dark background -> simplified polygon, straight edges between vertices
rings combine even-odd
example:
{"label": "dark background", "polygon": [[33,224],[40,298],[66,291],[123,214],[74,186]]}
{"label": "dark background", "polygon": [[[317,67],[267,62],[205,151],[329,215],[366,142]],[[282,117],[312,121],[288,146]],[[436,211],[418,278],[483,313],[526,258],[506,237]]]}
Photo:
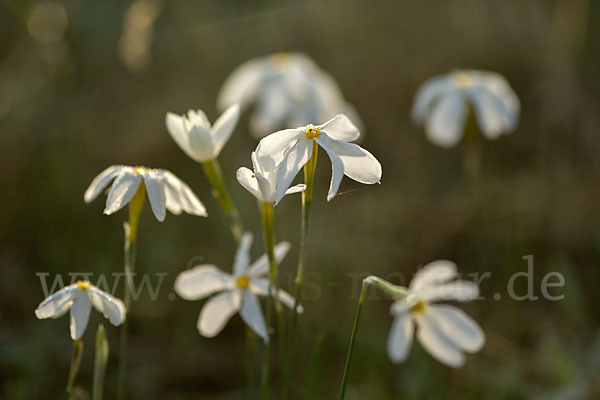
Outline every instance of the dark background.
{"label": "dark background", "polygon": [[[337,79],[347,99],[355,105],[367,126],[362,144],[383,163],[382,185],[364,186],[345,178],[339,195],[328,204],[325,200],[331,168],[325,156],[319,160],[308,264],[306,312],[300,324],[299,367],[295,383],[298,398],[333,398],[339,385],[360,282],[369,273],[399,281],[399,273],[408,279],[420,265],[442,257],[456,261],[462,273],[492,273],[480,286],[485,299],[461,306],[481,324],[487,336],[487,345],[458,371],[441,365],[415,344],[408,362],[394,366],[387,357],[385,343],[391,322],[388,300],[375,295],[366,302],[350,380],[349,399],[592,399],[600,397],[599,273],[600,259],[600,156],[599,4],[591,1],[317,1],[165,1],[154,24],[147,62],[125,64],[118,51],[127,1],[54,1],[65,14],[41,19],[49,22],[41,36],[31,16],[36,2],[25,0],[0,1],[0,398],[5,399],[47,399],[61,396],[67,377],[72,346],[68,333],[68,318],[38,321],[33,312],[43,298],[38,271],[69,278],[68,272],[112,273],[122,271],[122,226],[126,210],[109,217],[102,215],[104,198],[84,205],[83,192],[96,174],[113,163],[169,169],[190,185],[207,207],[210,218],[169,215],[164,223],[157,222],[146,206],[141,220],[138,272],[167,274],[155,302],[146,294],[134,305],[130,323],[131,399],[225,399],[242,397],[244,326],[237,315],[215,339],[202,339],[195,326],[202,303],[169,298],[175,276],[196,256],[229,270],[236,247],[198,164],[186,157],[169,136],[164,125],[165,112],[201,108],[215,120],[215,100],[221,83],[238,64],[250,58],[284,50],[303,50]],[[436,148],[408,120],[413,96],[420,83],[433,76],[461,67],[497,71],[507,78],[522,101],[522,116],[514,134],[483,144],[483,167],[479,179],[470,178],[463,172],[464,143],[451,150]],[[220,158],[230,188],[247,227],[255,234],[254,257],[263,253],[256,200],[235,182],[235,169],[250,165],[250,152],[257,143],[249,133],[246,113]],[[99,321],[106,324],[112,352],[105,384],[105,398],[114,398],[117,372],[118,331],[94,312],[84,338],[86,348],[79,379],[80,393],[91,390],[94,334]],[[298,251],[300,196],[287,198],[276,210],[277,238],[291,241],[295,247],[281,266],[285,289],[291,289]],[[538,301],[517,301],[508,297],[507,284],[511,275],[528,268],[523,256],[534,255],[533,288]],[[550,289],[565,299],[554,302],[541,298],[540,287],[544,274],[555,270],[565,275],[566,287]],[[517,294],[526,293],[526,279],[517,279]]]}

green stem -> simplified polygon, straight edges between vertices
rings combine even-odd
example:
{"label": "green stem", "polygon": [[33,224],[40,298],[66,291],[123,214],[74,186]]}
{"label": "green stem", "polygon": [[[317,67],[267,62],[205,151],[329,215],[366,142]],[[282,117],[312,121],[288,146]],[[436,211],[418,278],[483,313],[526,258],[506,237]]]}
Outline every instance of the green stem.
{"label": "green stem", "polygon": [[482,161],[483,157],[482,152],[482,145],[481,134],[479,131],[473,108],[469,107],[467,118],[464,130],[464,138],[465,144],[463,165],[465,173],[469,178],[475,181],[480,177],[482,168]]}
{"label": "green stem", "polygon": [[205,174],[212,188],[212,192],[213,196],[228,216],[230,223],[230,228],[236,242],[240,243],[243,232],[243,226],[238,211],[233,202],[224,182],[222,171],[217,159],[213,159],[202,163]]}
{"label": "green stem", "polygon": [[353,354],[355,342],[358,330],[358,327],[362,310],[363,305],[365,300],[368,283],[367,279],[364,279],[362,285],[361,294],[359,300],[353,325],[347,356],[343,377],[340,392],[340,400],[343,400],[345,396],[346,386]]}
{"label": "green stem", "polygon": [[318,147],[317,143],[313,140],[312,157],[304,167],[304,175],[306,188],[302,193],[302,215],[300,252],[297,273],[295,280],[294,297],[294,308],[292,312],[289,346],[284,375],[283,399],[289,398],[289,394],[291,389],[291,380],[293,372],[296,347],[296,341],[298,314],[298,307],[302,289],[308,240],[308,234],[311,215],[314,177],[317,161]]}
{"label": "green stem", "polygon": [[[271,334],[274,330],[273,323],[272,309],[273,301],[273,293],[277,293],[277,287],[276,283],[277,275],[277,267],[274,250],[275,242],[273,229],[274,215],[274,207],[272,203],[266,202],[261,204],[263,224],[265,248],[269,263],[269,284],[267,300],[266,313],[267,327],[269,340],[266,344],[263,365],[261,384],[261,399],[270,399],[269,383],[271,362],[271,351],[272,341]],[[275,300],[279,297],[275,295]]]}
{"label": "green stem", "polygon": [[142,182],[129,206],[129,223],[124,224],[125,238],[124,252],[125,254],[124,266],[125,276],[124,301],[127,313],[127,317],[125,320],[121,329],[120,345],[119,376],[117,392],[117,398],[121,400],[125,399],[127,372],[127,338],[128,324],[131,308],[131,292],[134,286],[133,275],[135,271],[136,256],[137,250],[137,236],[139,223],[139,219],[143,206],[145,198],[145,187]]}
{"label": "green stem", "polygon": [[104,378],[109,355],[109,345],[105,335],[104,325],[100,324],[97,331],[96,337],[95,360],[94,367],[92,400],[102,400]]}
{"label": "green stem", "polygon": [[255,395],[254,376],[255,366],[253,362],[255,358],[255,349],[256,337],[254,331],[247,325],[245,325],[245,345],[244,352],[245,374],[245,398],[254,399]]}
{"label": "green stem", "polygon": [[319,333],[316,339],[316,342],[312,357],[309,368],[309,376],[307,380],[305,395],[305,399],[309,399],[319,398],[315,392],[317,378],[321,372],[319,361],[325,340],[325,333]]}
{"label": "green stem", "polygon": [[83,342],[80,338],[76,340],[73,340],[73,353],[70,365],[69,375],[67,384],[65,390],[64,399],[67,400],[69,399],[77,376],[79,371],[80,366],[83,353]]}

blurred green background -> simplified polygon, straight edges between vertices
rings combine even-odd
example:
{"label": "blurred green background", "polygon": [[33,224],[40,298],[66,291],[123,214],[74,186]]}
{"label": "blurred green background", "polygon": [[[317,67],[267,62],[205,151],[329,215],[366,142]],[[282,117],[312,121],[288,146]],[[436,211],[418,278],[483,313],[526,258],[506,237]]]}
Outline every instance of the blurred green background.
{"label": "blurred green background", "polygon": [[[200,166],[185,156],[169,136],[164,125],[165,112],[199,108],[216,118],[215,101],[221,83],[236,66],[247,59],[284,50],[303,50],[335,78],[363,118],[366,130],[362,144],[383,163],[382,185],[364,186],[345,178],[339,195],[328,204],[325,200],[331,168],[325,156],[319,160],[308,264],[306,314],[301,318],[298,368],[295,385],[297,398],[333,399],[340,381],[361,278],[371,273],[397,281],[399,274],[409,278],[419,266],[438,258],[453,259],[463,274],[492,272],[480,285],[484,299],[462,307],[481,324],[488,338],[485,348],[457,371],[438,364],[416,344],[407,363],[394,366],[387,357],[385,343],[391,322],[388,300],[374,294],[366,301],[350,381],[348,399],[600,399],[600,262],[600,132],[600,3],[588,1],[340,1],[158,1],[156,21],[141,21],[149,48],[131,59],[118,55],[128,1],[65,0],[41,3],[27,0],[0,1],[0,390],[0,399],[59,399],[66,383],[72,346],[68,333],[68,317],[39,322],[33,312],[43,298],[38,271],[69,278],[68,272],[112,273],[121,271],[124,210],[109,217],[102,215],[104,197],[86,206],[82,194],[95,175],[111,164],[127,164],[169,169],[190,185],[209,210],[209,218],[169,215],[164,223],[157,222],[146,207],[141,221],[138,272],[167,273],[155,302],[146,293],[134,306],[130,321],[130,390],[132,399],[226,399],[242,397],[244,325],[236,316],[218,337],[208,340],[197,334],[196,321],[202,304],[171,297],[174,278],[195,256],[229,270],[235,248],[226,221],[212,197]],[[408,119],[415,89],[427,78],[461,67],[498,71],[508,79],[522,102],[521,120],[514,134],[483,144],[483,167],[479,179],[469,179],[463,171],[464,143],[451,150],[436,148]],[[245,223],[255,235],[254,256],[263,254],[256,200],[235,182],[235,169],[250,165],[250,153],[257,143],[249,133],[247,112],[221,156],[221,164]],[[276,237],[291,241],[295,247],[281,266],[283,286],[291,290],[297,257],[300,214],[300,196],[287,198],[277,209]],[[528,268],[523,256],[534,255],[534,288],[538,301],[510,300],[506,288],[511,275]],[[91,388],[95,328],[102,318],[94,311],[84,339],[86,348],[78,383],[81,399]],[[115,398],[119,329],[106,324],[112,353],[105,383],[105,398]],[[541,278],[551,270],[563,273],[567,284],[550,292],[566,297],[553,303],[540,297]],[[517,294],[527,291],[525,279],[518,279]]]}

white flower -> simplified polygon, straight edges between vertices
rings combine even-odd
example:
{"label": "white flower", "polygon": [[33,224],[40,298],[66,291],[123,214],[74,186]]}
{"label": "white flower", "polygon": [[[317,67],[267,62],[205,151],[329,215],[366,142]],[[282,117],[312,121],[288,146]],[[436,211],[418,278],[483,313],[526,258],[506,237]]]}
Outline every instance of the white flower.
{"label": "white flower", "polygon": [[126,317],[126,310],[122,301],[114,297],[85,281],[79,281],[60,290],[46,298],[38,307],[35,311],[37,319],[58,318],[62,316],[70,309],[70,335],[73,340],[80,339],[83,335],[88,323],[91,307],[93,306],[107,318],[111,324],[117,326],[123,323]]}
{"label": "white flower", "polygon": [[[262,164],[257,157],[256,152],[252,152],[251,157],[254,171],[244,167],[239,168],[236,176],[239,183],[262,203],[275,203],[277,184],[276,177],[277,169],[266,169]],[[303,191],[307,187],[303,183],[290,188],[285,191],[285,195]]]}
{"label": "white flower", "polygon": [[395,362],[402,362],[407,358],[413,340],[413,336],[416,325],[417,338],[426,351],[439,361],[453,367],[458,367],[463,365],[465,358],[463,352],[473,353],[481,349],[485,341],[485,336],[480,327],[466,314],[458,308],[448,305],[432,304],[432,302],[447,300],[454,300],[464,302],[478,298],[479,292],[477,285],[467,281],[452,280],[457,276],[456,266],[452,262],[446,261],[435,261],[424,267],[416,273],[409,286],[409,295],[404,299],[396,301],[391,307],[391,313],[395,318],[388,339],[387,347],[390,358]]}
{"label": "white flower", "polygon": [[200,110],[196,111],[190,110],[187,115],[177,115],[169,112],[166,115],[165,123],[170,134],[179,147],[190,157],[198,162],[204,162],[217,158],[226,143],[230,137],[239,119],[240,111],[238,104],[234,104],[225,110],[212,126],[209,121],[204,112]]}
{"label": "white flower", "polygon": [[305,54],[297,52],[279,53],[246,61],[234,70],[224,83],[220,91],[217,102],[219,108],[224,109],[230,105],[238,103],[244,108],[253,102],[257,104],[250,121],[251,132],[257,137],[261,137],[284,126],[297,126],[329,119],[339,113],[347,113],[356,122],[360,121],[358,115],[354,109],[344,98],[338,85],[330,75],[322,70]]}
{"label": "white flower", "polygon": [[143,167],[134,167],[119,165],[114,165],[106,169],[94,179],[84,194],[84,200],[88,203],[92,201],[114,180],[109,192],[104,213],[109,215],[121,209],[130,202],[139,189],[146,190],[153,213],[159,221],[164,221],[166,214],[166,209],[177,215],[183,211],[190,214],[201,216],[207,216],[205,207],[186,184],[169,171],[161,169],[150,169]]}
{"label": "white flower", "polygon": [[262,139],[256,150],[257,156],[266,169],[272,169],[277,167],[275,205],[282,199],[297,173],[311,159],[314,141],[327,152],[332,164],[332,178],[327,198],[329,202],[336,194],[344,175],[360,183],[369,184],[380,183],[382,172],[381,166],[377,159],[369,152],[356,144],[347,142],[356,140],[360,135],[359,131],[346,115],[340,114],[321,125],[316,126],[310,125],[293,129],[288,129],[276,132]]}
{"label": "white flower", "polygon": [[[239,312],[242,318],[259,336],[268,341],[267,329],[257,296],[267,296],[269,291],[269,281],[267,277],[269,266],[268,257],[264,255],[250,265],[250,249],[252,242],[252,234],[245,233],[234,259],[233,274],[225,273],[213,265],[201,265],[180,273],[177,277],[175,283],[175,292],[185,300],[198,300],[218,293],[207,301],[200,314],[197,325],[200,334],[208,338],[216,336],[235,313]],[[277,264],[284,258],[290,247],[289,242],[281,242],[275,246],[275,256]],[[294,308],[294,298],[284,291],[280,289],[277,294],[280,301],[290,308]],[[301,312],[303,307],[299,306],[297,311]]]}
{"label": "white flower", "polygon": [[419,89],[416,94],[412,112],[413,121],[417,124],[424,124],[427,137],[435,144],[444,147],[452,147],[459,141],[463,133],[470,108],[472,107],[480,130],[489,139],[494,140],[504,133],[510,133],[516,126],[519,116],[520,104],[516,95],[506,80],[498,73],[469,70],[453,71],[446,75],[433,78],[425,82]]}

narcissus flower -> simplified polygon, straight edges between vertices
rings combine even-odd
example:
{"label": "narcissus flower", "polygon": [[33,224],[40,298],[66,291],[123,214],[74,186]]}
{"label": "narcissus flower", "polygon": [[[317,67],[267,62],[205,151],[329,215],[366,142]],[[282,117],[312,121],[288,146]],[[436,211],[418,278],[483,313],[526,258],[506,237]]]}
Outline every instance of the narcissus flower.
{"label": "narcissus flower", "polygon": [[[237,172],[237,179],[239,183],[262,203],[274,203],[276,198],[277,180],[276,181],[277,169],[266,169],[262,164],[257,157],[256,152],[252,152],[251,156],[254,172],[245,167],[239,168]],[[307,186],[303,184],[298,184],[286,190],[284,195],[302,192]]]}
{"label": "narcissus flower", "polygon": [[340,114],[321,125],[314,126],[310,125],[293,129],[288,129],[276,132],[262,139],[256,150],[257,156],[266,169],[277,168],[275,205],[282,199],[294,178],[303,166],[310,160],[313,150],[313,143],[316,143],[326,151],[332,163],[332,177],[327,198],[329,202],[336,194],[344,175],[360,183],[369,184],[379,183],[382,175],[382,169],[378,160],[368,151],[353,143],[347,143],[357,139],[361,133],[346,115]]}
{"label": "narcissus flower", "polygon": [[87,326],[92,306],[102,313],[113,325],[118,326],[124,322],[126,317],[126,311],[125,306],[122,301],[114,297],[85,281],[79,281],[60,290],[46,298],[38,307],[35,311],[37,319],[56,318],[63,316],[66,312],[70,310],[70,335],[73,340],[80,339],[83,335]]}
{"label": "narcissus flower", "polygon": [[[206,337],[214,337],[221,331],[232,316],[238,312],[244,321],[261,337],[267,342],[269,337],[261,308],[257,296],[267,296],[269,292],[269,281],[267,277],[269,268],[268,257],[264,255],[250,265],[250,250],[252,242],[252,235],[246,232],[243,236],[235,257],[233,269],[233,274],[229,274],[212,265],[200,265],[179,274],[175,282],[175,292],[185,300],[199,300],[217,293],[206,302],[200,314],[197,325],[200,334]],[[274,247],[276,263],[280,263],[290,249],[290,244],[286,242],[281,242]],[[277,294],[279,300],[290,308],[294,308],[294,298],[284,291],[280,289]],[[299,306],[299,312],[303,312]]]}
{"label": "narcissus flower", "polygon": [[520,103],[518,98],[504,77],[496,73],[471,70],[458,70],[445,75],[433,78],[425,82],[419,89],[416,94],[412,112],[412,118],[415,123],[420,125],[424,124],[427,137],[435,144],[444,147],[451,147],[457,144],[464,132],[466,121],[469,113],[474,112],[478,126],[484,136],[492,140],[496,139],[502,134],[510,133],[516,126],[519,117]]}
{"label": "narcissus flower", "polygon": [[186,184],[169,171],[161,169],[151,169],[143,167],[133,167],[121,165],[115,165],[106,169],[94,179],[84,194],[84,200],[88,203],[92,201],[114,180],[109,192],[104,213],[109,215],[119,210],[129,203],[140,189],[146,191],[153,213],[159,221],[164,221],[166,214],[166,209],[177,215],[183,211],[190,214],[201,216],[207,216],[205,207]]}
{"label": "narcissus flower", "polygon": [[171,136],[181,149],[191,158],[198,162],[205,162],[217,158],[221,151],[233,132],[240,116],[240,109],[237,104],[233,104],[225,110],[212,126],[204,112],[200,110],[196,111],[190,110],[187,115],[178,115],[168,112],[165,121],[168,130]]}
{"label": "narcissus flower", "polygon": [[456,266],[452,262],[446,261],[435,261],[420,269],[415,275],[408,288],[408,295],[404,298],[393,303],[391,310],[394,320],[388,339],[387,346],[389,356],[395,362],[402,362],[407,358],[413,339],[415,328],[417,338],[426,351],[439,361],[452,367],[462,366],[465,360],[463,352],[473,353],[479,351],[485,343],[485,335],[477,323],[461,310],[453,306],[433,303],[440,301],[449,300],[464,302],[476,299],[479,294],[478,286],[471,282],[466,281],[454,280],[457,276]]}
{"label": "narcissus flower", "polygon": [[250,121],[250,128],[255,137],[261,137],[285,126],[297,126],[316,121],[326,120],[339,113],[347,113],[356,122],[360,121],[358,115],[354,109],[344,98],[338,85],[332,77],[316,65],[312,59],[305,54],[297,52],[279,53],[246,61],[234,70],[224,83],[218,96],[217,104],[220,110],[238,102],[244,109],[252,103],[257,103]]}

